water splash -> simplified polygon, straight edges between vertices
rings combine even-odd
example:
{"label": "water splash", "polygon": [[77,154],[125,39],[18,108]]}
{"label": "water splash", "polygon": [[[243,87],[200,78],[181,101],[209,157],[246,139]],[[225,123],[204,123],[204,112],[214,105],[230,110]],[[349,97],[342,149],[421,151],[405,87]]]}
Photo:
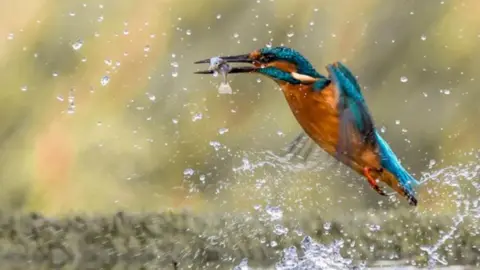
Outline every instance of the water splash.
{"label": "water splash", "polygon": [[[331,270],[350,269],[354,268],[359,270],[366,269],[363,264],[355,266],[353,265],[352,260],[343,258],[340,253],[340,251],[343,246],[343,241],[336,241],[329,245],[325,245],[315,242],[311,237],[307,236],[301,241],[301,250],[300,255],[295,246],[288,247],[283,250],[282,257],[275,265],[275,269],[280,270]],[[238,265],[233,268],[235,270],[246,270],[252,268],[249,268],[247,259],[243,259]]]}

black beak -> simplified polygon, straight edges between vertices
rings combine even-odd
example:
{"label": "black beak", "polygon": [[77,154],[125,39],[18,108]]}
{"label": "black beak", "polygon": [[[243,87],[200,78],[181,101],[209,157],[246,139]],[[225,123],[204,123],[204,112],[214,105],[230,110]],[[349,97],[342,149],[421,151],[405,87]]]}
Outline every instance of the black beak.
{"label": "black beak", "polygon": [[[231,56],[221,57],[225,62],[230,63],[248,63],[252,64],[255,62],[251,59],[249,54],[243,54],[245,55],[241,55]],[[239,67],[231,67],[231,69],[228,73],[245,73],[252,72],[256,70],[256,67],[252,66],[241,66]],[[215,72],[212,70],[204,70],[200,71],[196,71],[195,74],[212,74]],[[197,64],[210,63],[210,58],[194,62],[194,64]]]}

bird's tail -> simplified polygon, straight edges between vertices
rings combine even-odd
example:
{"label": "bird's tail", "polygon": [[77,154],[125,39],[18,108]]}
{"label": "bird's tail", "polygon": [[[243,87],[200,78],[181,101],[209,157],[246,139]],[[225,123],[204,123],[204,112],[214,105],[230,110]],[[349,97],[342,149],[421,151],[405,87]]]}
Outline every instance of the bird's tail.
{"label": "bird's tail", "polygon": [[417,205],[417,200],[415,197],[415,192],[414,188],[420,184],[411,174],[406,171],[404,167],[400,164],[399,160],[381,136],[377,132],[377,139],[379,146],[382,158],[382,165],[384,169],[384,173],[382,173],[381,180],[388,184],[389,186],[400,194],[408,199],[410,204]]}
{"label": "bird's tail", "polygon": [[390,186],[394,190],[402,196],[408,200],[411,205],[417,205],[417,201],[415,192],[414,188],[419,184],[417,180],[412,176],[402,167],[395,172],[393,172],[386,170],[382,173],[381,180]]}

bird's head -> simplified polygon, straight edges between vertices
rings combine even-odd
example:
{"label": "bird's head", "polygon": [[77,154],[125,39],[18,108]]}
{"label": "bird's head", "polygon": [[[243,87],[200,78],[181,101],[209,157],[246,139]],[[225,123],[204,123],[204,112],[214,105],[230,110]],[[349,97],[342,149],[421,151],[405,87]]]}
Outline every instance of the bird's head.
{"label": "bird's head", "polygon": [[[231,67],[229,73],[259,73],[267,76],[280,83],[299,84],[312,84],[319,80],[325,80],[325,77],[318,73],[304,56],[295,50],[287,47],[265,47],[246,54],[231,56],[221,57],[226,63],[249,63],[249,66]],[[215,72],[211,70],[206,71],[198,71],[197,74],[209,74]],[[198,61],[195,64],[205,63],[209,63],[210,59]]]}

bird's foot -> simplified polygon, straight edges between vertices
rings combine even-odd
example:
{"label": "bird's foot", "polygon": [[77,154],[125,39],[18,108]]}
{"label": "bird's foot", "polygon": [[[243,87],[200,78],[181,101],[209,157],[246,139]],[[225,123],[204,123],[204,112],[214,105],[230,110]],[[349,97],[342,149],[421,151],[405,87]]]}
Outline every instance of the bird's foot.
{"label": "bird's foot", "polygon": [[383,196],[389,196],[382,190],[381,190],[376,181],[371,175],[370,172],[374,169],[367,167],[366,166],[363,170],[363,172],[369,183],[374,190],[379,194]]}

